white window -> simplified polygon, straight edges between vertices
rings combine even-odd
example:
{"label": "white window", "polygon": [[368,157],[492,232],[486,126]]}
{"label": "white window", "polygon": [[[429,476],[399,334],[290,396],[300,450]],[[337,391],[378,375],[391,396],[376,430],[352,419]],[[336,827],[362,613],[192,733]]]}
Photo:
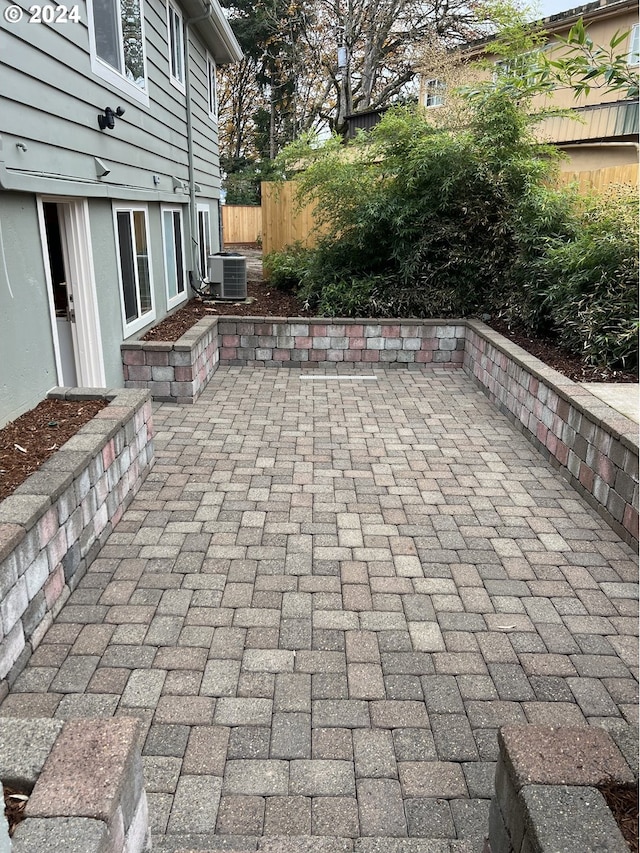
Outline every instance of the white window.
{"label": "white window", "polygon": [[126,337],[151,322],[155,317],[149,249],[148,221],[146,207],[114,207],[114,213],[118,253],[118,270],[121,292],[123,324]]}
{"label": "white window", "polygon": [[199,256],[200,274],[202,278],[206,278],[208,273],[208,257],[212,252],[211,236],[210,217],[210,210],[208,205],[198,205],[198,246]]}
{"label": "white window", "polygon": [[172,3],[168,3],[167,7],[168,17],[168,36],[170,80],[184,91],[185,79],[185,53],[184,23],[181,13]]}
{"label": "white window", "polygon": [[434,107],[444,105],[444,95],[446,87],[445,82],[435,78],[426,81],[424,88],[424,107]]}
{"label": "white window", "polygon": [[629,41],[629,51],[627,61],[630,66],[636,65],[640,64],[640,24],[635,24],[632,29]]}
{"label": "white window", "polygon": [[167,307],[171,308],[187,298],[186,277],[182,220],[182,210],[178,208],[162,208],[162,220],[165,268],[165,277],[167,292]]}
{"label": "white window", "polygon": [[141,0],[88,0],[89,33],[92,70],[99,76],[143,104],[148,105],[148,91],[146,75],[146,60],[144,42],[144,23]]}
{"label": "white window", "polygon": [[211,56],[207,54],[207,74],[208,96],[208,109],[209,115],[213,120],[217,121],[218,115],[218,101],[216,75],[216,67],[215,62]]}

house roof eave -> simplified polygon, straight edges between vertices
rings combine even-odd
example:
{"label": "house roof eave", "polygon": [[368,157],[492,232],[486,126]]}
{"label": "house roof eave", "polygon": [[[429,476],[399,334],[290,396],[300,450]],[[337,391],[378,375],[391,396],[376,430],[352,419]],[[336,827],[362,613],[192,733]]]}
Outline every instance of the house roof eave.
{"label": "house roof eave", "polygon": [[239,62],[243,56],[242,50],[224,13],[218,0],[180,0],[188,20],[193,19],[193,27],[198,34],[213,57],[217,64],[221,65]]}
{"label": "house roof eave", "polygon": [[[546,17],[532,22],[549,35],[567,30],[581,18],[588,24],[594,21],[615,16],[622,12],[629,11],[637,11],[638,7],[637,0],[595,0],[595,2],[587,3]],[[494,41],[496,36],[492,34],[460,46],[456,49],[462,52],[466,58],[470,59],[485,52],[486,47]]]}

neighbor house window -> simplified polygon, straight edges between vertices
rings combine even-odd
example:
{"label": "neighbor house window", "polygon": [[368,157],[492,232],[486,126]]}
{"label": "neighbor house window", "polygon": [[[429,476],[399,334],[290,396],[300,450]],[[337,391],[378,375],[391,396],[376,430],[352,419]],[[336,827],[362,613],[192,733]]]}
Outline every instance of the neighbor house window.
{"label": "neighbor house window", "polygon": [[218,101],[216,75],[216,63],[209,54],[207,57],[207,74],[208,96],[208,111],[211,118],[217,121],[218,115]]}
{"label": "neighbor house window", "polygon": [[165,276],[167,292],[167,307],[171,308],[187,298],[182,219],[182,211],[178,208],[162,208],[162,218],[165,268]]}
{"label": "neighbor house window", "polygon": [[198,237],[199,257],[200,273],[203,278],[206,278],[208,274],[208,257],[212,252],[211,236],[210,217],[210,210],[208,205],[198,205]]}
{"label": "neighbor house window", "polygon": [[140,102],[148,104],[145,51],[144,46],[144,24],[141,0],[88,0],[89,35],[92,70],[99,76],[126,92]]}
{"label": "neighbor house window", "polygon": [[632,27],[629,43],[629,51],[627,61],[629,65],[636,65],[640,64],[640,25],[636,24]]}
{"label": "neighbor house window", "polygon": [[170,75],[171,81],[183,89],[185,84],[185,49],[184,26],[182,15],[172,3],[168,3],[168,39],[169,55]]}
{"label": "neighbor house window", "polygon": [[151,277],[147,212],[145,208],[119,208],[114,208],[118,253],[118,270],[120,282],[124,330],[126,335],[131,334],[149,323],[155,318]]}
{"label": "neighbor house window", "polygon": [[425,84],[424,107],[432,107],[444,105],[444,97],[446,86],[444,81],[435,78],[426,81]]}

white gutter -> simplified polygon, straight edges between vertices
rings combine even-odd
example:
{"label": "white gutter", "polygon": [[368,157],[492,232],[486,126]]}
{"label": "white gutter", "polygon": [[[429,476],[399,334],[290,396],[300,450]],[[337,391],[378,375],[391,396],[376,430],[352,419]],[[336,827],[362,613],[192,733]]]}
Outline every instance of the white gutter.
{"label": "white gutter", "polygon": [[[186,42],[185,65],[186,117],[188,168],[190,233],[191,231],[191,269],[195,271],[198,267],[198,231],[195,168],[193,144],[193,119],[192,110],[189,31],[195,26],[199,35],[216,60],[222,63],[239,61],[242,57],[242,51],[224,14],[218,0],[207,0],[207,12],[188,18],[185,22]],[[199,0],[183,0],[185,10],[201,8]],[[220,43],[221,41],[226,52],[221,54]],[[203,275],[207,271],[200,271]]]}
{"label": "white gutter", "polygon": [[189,201],[189,209],[191,245],[191,268],[194,272],[198,268],[196,248],[198,244],[197,239],[198,232],[195,171],[193,144],[193,125],[191,87],[190,60],[190,42],[189,33],[193,25],[201,22],[210,20],[214,10],[211,0],[209,0],[207,12],[203,15],[190,18],[185,21],[186,42],[185,59],[186,120],[188,165]]}

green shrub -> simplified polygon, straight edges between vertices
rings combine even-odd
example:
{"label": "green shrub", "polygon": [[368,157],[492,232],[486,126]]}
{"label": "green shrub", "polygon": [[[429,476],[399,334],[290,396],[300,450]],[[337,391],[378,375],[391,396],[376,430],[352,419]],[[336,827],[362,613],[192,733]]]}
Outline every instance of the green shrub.
{"label": "green shrub", "polygon": [[565,241],[557,240],[549,245],[539,265],[549,283],[544,294],[544,303],[549,312],[561,343],[588,363],[613,367],[634,368],[638,366],[638,192],[632,187],[610,187],[607,191],[588,200],[585,205],[573,238]]}
{"label": "green shrub", "polygon": [[387,111],[380,123],[345,149],[334,140],[321,149],[299,141],[286,153],[296,170],[300,202],[314,203],[325,234],[314,250],[293,249],[267,261],[266,267],[277,286],[295,287],[310,309],[323,316],[431,317],[498,316],[529,331],[555,336],[558,342],[591,363],[630,367],[636,366],[638,255],[637,201],[620,190],[613,198],[583,201],[572,188],[553,186],[556,153],[530,138],[525,113],[502,92],[485,96],[465,128],[444,129],[430,126],[424,114],[407,107]]}
{"label": "green shrub", "polygon": [[[519,255],[514,221],[520,201],[551,170],[546,149],[530,145],[521,114],[509,98],[499,94],[484,102],[471,127],[457,131],[432,127],[419,109],[408,107],[388,111],[378,125],[355,141],[347,153],[333,142],[321,150],[298,144],[288,153],[299,171],[301,162],[307,167],[296,175],[301,200],[314,203],[328,234],[309,257],[302,292],[312,307],[334,316],[350,307],[361,312],[365,294],[369,295],[371,311],[401,313],[419,317],[494,313],[502,303],[509,271]],[[358,283],[354,299],[344,298],[348,282]]]}
{"label": "green shrub", "polygon": [[298,242],[281,252],[272,252],[266,255],[263,260],[263,269],[266,277],[275,288],[287,292],[295,292],[305,277],[311,251]]}

